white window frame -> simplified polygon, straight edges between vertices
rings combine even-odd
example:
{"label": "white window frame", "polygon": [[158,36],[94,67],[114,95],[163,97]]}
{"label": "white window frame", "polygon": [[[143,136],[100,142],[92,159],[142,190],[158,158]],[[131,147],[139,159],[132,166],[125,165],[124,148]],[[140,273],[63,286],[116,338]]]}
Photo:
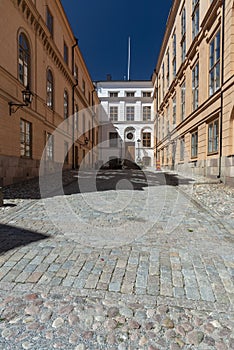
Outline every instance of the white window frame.
{"label": "white window frame", "polygon": [[221,80],[220,73],[220,29],[219,29],[211,41],[209,47],[210,52],[209,57],[209,94],[210,96],[214,94],[220,87]]}
{"label": "white window frame", "polygon": [[135,119],[135,106],[126,106],[126,121],[134,121]]}
{"label": "white window frame", "polygon": [[111,106],[110,105],[109,110],[110,121],[118,121],[118,106]]}
{"label": "white window frame", "polygon": [[196,110],[198,108],[199,104],[199,62],[197,62],[194,67],[192,71],[192,85],[193,103],[193,110]]}

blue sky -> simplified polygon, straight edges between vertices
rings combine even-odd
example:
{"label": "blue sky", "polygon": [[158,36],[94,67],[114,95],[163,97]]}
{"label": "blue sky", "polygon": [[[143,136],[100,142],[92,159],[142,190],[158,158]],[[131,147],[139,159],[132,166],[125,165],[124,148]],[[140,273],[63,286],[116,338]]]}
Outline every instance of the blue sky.
{"label": "blue sky", "polygon": [[78,39],[80,48],[90,73],[93,80],[106,80],[106,74],[111,74],[113,80],[123,80],[127,73],[128,45],[128,37],[131,36],[131,57],[130,80],[144,80],[150,79],[156,64],[162,40],[165,30],[166,21],[172,4],[172,0],[143,0],[145,1],[133,0],[62,0],[62,3],[75,35]]}

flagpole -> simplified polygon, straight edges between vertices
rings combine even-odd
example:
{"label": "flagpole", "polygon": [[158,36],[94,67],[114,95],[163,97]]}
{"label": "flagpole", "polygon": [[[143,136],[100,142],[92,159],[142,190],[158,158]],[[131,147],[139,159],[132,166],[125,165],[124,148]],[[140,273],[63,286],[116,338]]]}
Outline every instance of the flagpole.
{"label": "flagpole", "polygon": [[128,39],[128,82],[130,79],[130,61],[131,57],[130,54],[131,56],[130,48],[131,50],[130,45],[130,36]]}

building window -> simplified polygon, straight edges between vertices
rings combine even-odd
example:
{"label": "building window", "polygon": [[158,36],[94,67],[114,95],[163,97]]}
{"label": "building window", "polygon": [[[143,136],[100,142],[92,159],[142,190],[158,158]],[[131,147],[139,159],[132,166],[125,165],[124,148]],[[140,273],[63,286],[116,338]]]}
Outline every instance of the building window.
{"label": "building window", "polygon": [[185,81],[181,86],[181,120],[182,122],[185,118],[185,86],[186,88]]}
{"label": "building window", "polygon": [[193,158],[197,157],[198,153],[198,131],[196,131],[192,133],[191,136],[191,157]]}
{"label": "building window", "polygon": [[161,103],[161,77],[159,74],[158,81],[158,96],[159,106]]}
{"label": "building window", "polygon": [[68,47],[66,43],[64,41],[64,60],[68,66]]}
{"label": "building window", "polygon": [[129,121],[134,121],[135,115],[135,110],[134,106],[127,106],[126,109],[126,120]]}
{"label": "building window", "polygon": [[169,146],[167,146],[166,149],[166,163],[168,166],[169,162]]}
{"label": "building window", "polygon": [[117,147],[118,145],[118,133],[116,132],[110,132],[109,135],[109,146],[112,147]]}
{"label": "building window", "polygon": [[184,7],[181,14],[181,61],[184,62],[186,54],[186,12],[185,7]]}
{"label": "building window", "polygon": [[218,136],[219,130],[219,123],[218,119],[214,121],[210,123],[209,122],[208,129],[208,153],[214,153],[218,152],[219,134]]}
{"label": "building window", "polygon": [[184,38],[181,43],[181,58],[182,62],[184,62],[186,54],[186,43],[185,38]]}
{"label": "building window", "polygon": [[173,69],[173,76],[175,79],[176,73],[176,35],[174,32],[173,39],[173,57],[172,61]]}
{"label": "building window", "polygon": [[19,48],[18,46],[19,54],[19,70],[18,75],[19,73],[19,81],[25,86],[30,85],[30,68],[31,70],[30,63],[30,50],[29,43],[26,37],[22,32],[19,37]]}
{"label": "building window", "polygon": [[46,149],[47,159],[49,160],[53,160],[54,158],[54,135],[50,134],[51,133],[46,133]]}
{"label": "building window", "polygon": [[184,137],[180,139],[180,160],[183,161],[184,159],[184,152],[185,144]]}
{"label": "building window", "polygon": [[170,58],[169,49],[167,52],[167,88],[169,88],[170,80]]}
{"label": "building window", "polygon": [[25,157],[30,158],[32,157],[32,124],[22,119],[20,121],[20,151],[21,157]]}
{"label": "building window", "polygon": [[67,164],[69,163],[69,146],[67,141],[64,141],[64,163]]}
{"label": "building window", "polygon": [[74,65],[74,77],[78,83],[78,66],[76,65]]}
{"label": "building window", "polygon": [[165,134],[164,129],[164,115],[162,115],[162,139],[163,139]]}
{"label": "building window", "polygon": [[176,126],[176,94],[173,98],[173,126]]}
{"label": "building window", "polygon": [[135,92],[126,92],[126,97],[134,97],[135,96]]}
{"label": "building window", "polygon": [[54,88],[53,76],[51,71],[49,68],[47,71],[47,106],[51,109],[53,109],[53,104]]}
{"label": "building window", "polygon": [[197,35],[199,32],[199,0],[193,0],[193,4],[192,21],[192,38],[194,39]]}
{"label": "building window", "polygon": [[162,96],[164,99],[165,89],[165,73],[164,64],[163,62],[162,69]]}
{"label": "building window", "polygon": [[118,107],[116,106],[110,106],[110,121],[118,121]]}
{"label": "building window", "polygon": [[82,91],[85,96],[86,90],[86,85],[84,79],[82,81]]}
{"label": "building window", "polygon": [[216,92],[220,87],[220,29],[216,34],[212,41],[211,40],[210,45],[209,72],[209,88],[210,96]]}
{"label": "building window", "polygon": [[113,98],[118,97],[118,92],[109,92],[109,97]]}
{"label": "building window", "polygon": [[143,139],[142,143],[143,147],[151,147],[151,133],[148,132],[144,132],[143,135]]}
{"label": "building window", "polygon": [[47,7],[46,22],[46,24],[51,35],[53,38],[53,17],[48,7]]}
{"label": "building window", "polygon": [[167,109],[167,115],[166,128],[167,128],[166,131],[167,135],[171,134],[170,133],[170,121],[169,110],[169,106]]}
{"label": "building window", "polygon": [[162,149],[162,165],[164,165],[164,149]]}
{"label": "building window", "polygon": [[192,81],[193,99],[193,110],[197,109],[199,104],[199,63],[197,62],[192,71]]}
{"label": "building window", "polygon": [[90,142],[91,140],[91,123],[89,119],[88,124],[88,138]]}
{"label": "building window", "polygon": [[143,121],[151,121],[151,106],[143,106]]}
{"label": "building window", "polygon": [[161,140],[160,135],[161,137],[161,118],[158,118],[158,123],[157,134],[158,140]]}
{"label": "building window", "polygon": [[86,117],[84,112],[82,115],[82,124],[83,128],[82,129],[84,135],[86,131]]}
{"label": "building window", "polygon": [[78,111],[78,106],[76,103],[75,108],[75,113],[74,126],[77,131],[78,129],[78,113],[79,109]]}
{"label": "building window", "polygon": [[143,91],[142,93],[142,97],[151,97],[151,92],[149,91],[150,92],[147,91]]}
{"label": "building window", "polygon": [[68,100],[68,94],[66,90],[64,92],[64,119],[67,119],[69,115]]}

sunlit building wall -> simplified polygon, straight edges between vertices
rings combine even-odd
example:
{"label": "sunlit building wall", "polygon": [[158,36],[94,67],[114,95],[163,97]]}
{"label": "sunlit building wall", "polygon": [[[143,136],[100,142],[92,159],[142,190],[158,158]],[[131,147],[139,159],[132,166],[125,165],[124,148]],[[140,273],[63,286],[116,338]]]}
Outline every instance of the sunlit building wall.
{"label": "sunlit building wall", "polygon": [[176,170],[185,174],[194,174],[217,178],[225,182],[234,184],[234,109],[233,105],[234,87],[234,4],[233,0],[219,0],[215,1],[205,0],[192,0],[186,1],[174,0],[167,22],[165,33],[153,78],[155,101],[155,108],[157,115],[155,122],[155,127],[157,134],[155,148],[158,163],[162,169]]}
{"label": "sunlit building wall", "polygon": [[[46,157],[49,172],[56,171],[56,166],[62,162],[64,169],[77,168],[81,162],[85,162],[89,168],[94,164],[98,154],[90,149],[97,143],[98,135],[97,121],[93,105],[98,104],[98,98],[88,71],[81,53],[60,1],[56,0],[42,0],[38,1],[26,0],[0,0],[0,7],[1,16],[0,25],[0,39],[1,43],[0,62],[0,186],[16,182],[37,176],[43,151],[47,143]],[[28,87],[33,94],[32,103],[17,110],[17,106],[12,106],[12,114],[10,115],[9,102],[22,104],[22,92]],[[61,129],[57,135],[50,137],[54,131],[63,122]]]}

